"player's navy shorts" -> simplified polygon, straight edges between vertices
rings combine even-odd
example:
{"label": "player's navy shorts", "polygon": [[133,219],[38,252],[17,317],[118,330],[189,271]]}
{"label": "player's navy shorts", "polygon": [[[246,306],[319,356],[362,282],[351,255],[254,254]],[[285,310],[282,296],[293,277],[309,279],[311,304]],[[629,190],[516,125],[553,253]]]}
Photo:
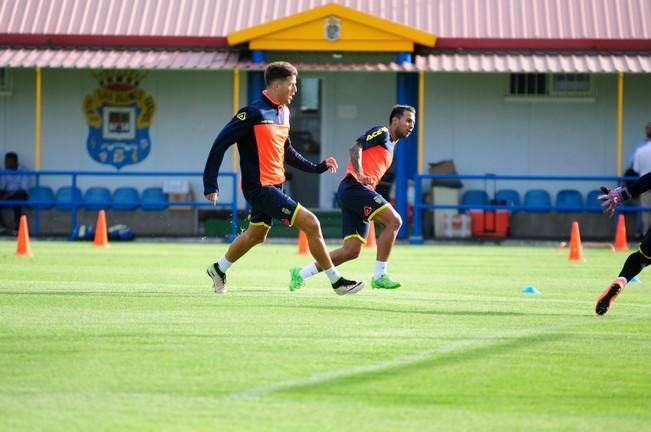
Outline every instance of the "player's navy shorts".
{"label": "player's navy shorts", "polygon": [[249,218],[251,225],[263,225],[271,229],[273,218],[277,219],[289,226],[293,226],[300,204],[295,201],[283,192],[282,185],[266,186],[243,192],[244,196],[251,207]]}
{"label": "player's navy shorts", "polygon": [[342,233],[344,240],[355,237],[365,244],[369,228],[369,223],[377,213],[390,204],[379,194],[370,188],[363,185],[351,176],[347,175],[340,183],[338,188],[337,195],[342,211]]}

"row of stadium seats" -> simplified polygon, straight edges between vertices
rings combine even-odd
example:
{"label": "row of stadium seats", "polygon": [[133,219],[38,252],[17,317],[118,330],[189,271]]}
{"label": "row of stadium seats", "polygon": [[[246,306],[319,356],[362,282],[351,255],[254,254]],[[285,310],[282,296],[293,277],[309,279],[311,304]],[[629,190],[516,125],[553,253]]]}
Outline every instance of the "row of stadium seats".
{"label": "row of stadium seats", "polygon": [[40,186],[29,189],[28,205],[33,208],[44,209],[52,208],[61,209],[71,209],[73,201],[77,203],[79,207],[96,210],[102,209],[131,210],[139,208],[148,211],[165,210],[168,206],[168,198],[161,187],[152,187],[144,189],[141,196],[136,188],[130,187],[120,187],[115,189],[112,194],[107,187],[90,187],[83,194],[79,188],[68,186],[61,187],[55,192],[47,186]]}
{"label": "row of stadium seats", "polygon": [[494,201],[491,201],[486,191],[482,190],[468,190],[463,193],[461,205],[487,205],[492,204],[503,205],[507,208],[515,206],[524,206],[529,207],[525,212],[534,213],[545,213],[552,210],[563,213],[576,212],[601,212],[600,202],[597,197],[603,193],[598,190],[593,190],[588,193],[584,202],[582,194],[578,190],[570,189],[561,190],[557,192],[556,197],[555,206],[552,206],[552,198],[548,191],[541,189],[536,189],[528,190],[525,194],[523,200],[521,200],[518,191],[511,189],[504,189],[496,191]]}

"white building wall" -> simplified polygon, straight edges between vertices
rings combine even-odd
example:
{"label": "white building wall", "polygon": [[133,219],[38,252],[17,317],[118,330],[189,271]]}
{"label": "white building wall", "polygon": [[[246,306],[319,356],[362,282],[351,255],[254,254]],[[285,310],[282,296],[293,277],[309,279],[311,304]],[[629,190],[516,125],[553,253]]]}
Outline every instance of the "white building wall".
{"label": "white building wall", "polygon": [[[151,71],[139,86],[153,97],[156,105],[156,112],[150,129],[151,151],[142,162],[121,168],[120,172],[150,171],[183,171],[202,172],[210,147],[217,134],[233,115],[233,71],[198,72]],[[84,97],[94,92],[100,86],[90,70],[43,70],[41,170],[70,170],[116,172],[117,168],[94,161],[85,149],[88,130],[82,107]],[[13,95],[0,97],[0,149],[17,151],[22,162],[29,168],[35,168],[34,124],[35,74],[33,70],[12,70],[14,84]],[[132,185],[140,189],[151,186],[161,186],[165,178],[159,177],[79,177],[80,188],[104,185],[112,189],[119,186]],[[70,183],[70,177],[43,176],[42,184],[56,188]],[[201,176],[190,178],[196,198],[201,198],[204,192]],[[220,182],[223,200],[231,200],[231,183],[227,180]],[[232,150],[228,150],[222,166],[222,171],[232,171]]]}
{"label": "white building wall", "polygon": [[374,73],[366,74],[351,72],[329,72],[320,74],[324,79],[324,95],[323,136],[322,157],[333,156],[338,160],[339,170],[334,177],[324,172],[320,186],[320,206],[324,208],[330,208],[339,182],[345,175],[349,155],[348,150],[357,138],[373,126],[388,125],[388,117],[396,99],[396,76],[392,73]]}
{"label": "white building wall", "polygon": [[[616,175],[617,75],[594,75],[594,102],[514,102],[505,100],[508,83],[508,74],[427,74],[425,92],[424,163],[453,158],[461,174],[584,175]],[[202,171],[213,139],[233,114],[233,71],[206,72],[151,71],[140,85],[156,101],[156,114],[151,129],[152,151],[142,163],[124,167],[121,171]],[[386,124],[389,111],[396,99],[396,75],[392,73],[306,72],[301,75],[323,77],[323,99],[322,156],[334,155],[341,167],[337,175],[322,174],[320,187],[320,207],[329,208],[339,181],[345,172],[349,148],[355,138],[372,126]],[[87,126],[82,110],[82,100],[99,86],[90,70],[43,70],[42,170],[86,170],[116,172],[116,168],[95,162],[86,151]],[[0,96],[0,152],[17,151],[23,164],[30,168],[35,166],[34,136],[35,72],[31,70],[11,70],[12,94]],[[651,80],[648,75],[625,75],[624,138],[624,168],[633,149],[643,138],[643,127],[651,118]],[[133,178],[95,177],[79,180],[82,188],[105,184],[111,188],[132,183],[140,189],[162,184],[163,178]],[[597,187],[594,183],[540,182],[499,182],[498,188],[514,188],[522,192],[535,187],[543,187],[553,192],[568,187],[586,191]],[[48,177],[42,183],[55,187],[69,183],[69,179]],[[203,191],[201,177],[191,179],[195,195],[200,198]],[[242,72],[240,106],[246,105],[246,75]],[[224,180],[220,184],[223,200],[230,200],[230,184]],[[228,151],[222,166],[223,172],[232,170],[232,151]],[[466,188],[484,187],[479,183],[466,182]]]}
{"label": "white building wall", "polygon": [[[524,102],[507,100],[509,74],[427,74],[425,87],[424,164],[427,172],[427,163],[453,158],[460,174],[481,174],[490,173],[514,175],[591,176],[611,176],[617,174],[617,75],[593,75],[594,99],[582,102],[566,102],[554,100]],[[647,75],[627,75],[625,81],[624,134],[624,170],[629,155],[642,139],[644,125],[651,120],[651,81]],[[597,187],[599,182],[539,182],[499,181],[496,188],[512,188],[522,192],[534,188],[545,188],[553,194],[559,189],[572,188],[586,192]],[[483,182],[464,181],[466,188],[483,188]]]}

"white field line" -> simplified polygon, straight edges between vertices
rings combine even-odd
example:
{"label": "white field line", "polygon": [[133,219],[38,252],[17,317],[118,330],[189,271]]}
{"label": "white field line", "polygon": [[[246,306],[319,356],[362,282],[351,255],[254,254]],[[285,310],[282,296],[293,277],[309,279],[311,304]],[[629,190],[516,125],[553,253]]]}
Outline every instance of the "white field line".
{"label": "white field line", "polygon": [[470,348],[499,344],[504,339],[514,339],[527,337],[538,334],[543,334],[598,322],[597,320],[606,323],[630,321],[651,318],[651,315],[647,314],[642,316],[625,317],[605,320],[596,316],[594,320],[579,322],[575,321],[522,330],[511,330],[492,335],[480,336],[456,341],[431,349],[405,355],[391,360],[348,368],[327,371],[308,376],[273,383],[245,390],[229,393],[224,396],[229,399],[244,400],[255,400],[275,392],[324,383],[335,380],[373,372],[382,371],[430,360],[448,354]]}

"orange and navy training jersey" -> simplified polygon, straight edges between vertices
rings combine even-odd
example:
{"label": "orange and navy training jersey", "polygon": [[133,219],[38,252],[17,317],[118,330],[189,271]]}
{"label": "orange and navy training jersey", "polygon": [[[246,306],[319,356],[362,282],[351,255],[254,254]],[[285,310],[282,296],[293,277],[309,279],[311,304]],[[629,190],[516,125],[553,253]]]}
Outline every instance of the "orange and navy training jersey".
{"label": "orange and navy training jersey", "polygon": [[305,172],[321,173],[327,170],[325,162],[317,164],[307,160],[294,149],[289,138],[289,109],[285,106],[273,101],[265,90],[262,98],[241,109],[221,131],[212,145],[204,170],[204,194],[218,191],[217,177],[225,153],[230,146],[236,143],[239,151],[242,190],[246,191],[265,186],[282,184],[285,180],[285,162]]}
{"label": "orange and navy training jersey", "polygon": [[[363,174],[372,178],[372,183],[368,185],[375,189],[380,180],[389,168],[392,162],[394,149],[396,142],[392,142],[387,127],[382,127],[378,126],[372,128],[357,139],[357,143],[362,147],[362,161],[361,166]],[[357,175],[349,159],[347,169],[347,174],[357,179]]]}

